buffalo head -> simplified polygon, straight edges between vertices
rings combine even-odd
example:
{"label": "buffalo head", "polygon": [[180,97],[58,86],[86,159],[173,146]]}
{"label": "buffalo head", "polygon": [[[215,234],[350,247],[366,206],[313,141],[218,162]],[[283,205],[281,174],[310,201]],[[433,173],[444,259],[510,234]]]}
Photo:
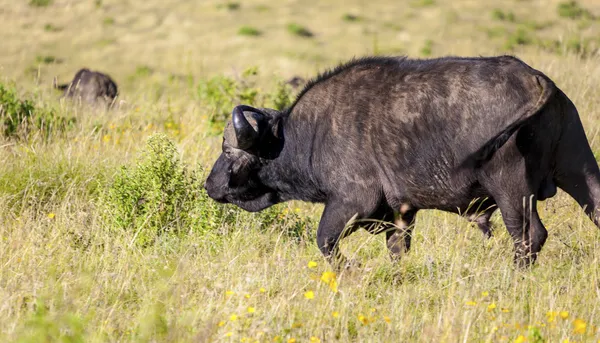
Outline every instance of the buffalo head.
{"label": "buffalo head", "polygon": [[279,202],[276,192],[265,184],[261,171],[270,161],[278,155],[283,143],[280,132],[280,124],[281,117],[279,112],[271,109],[257,109],[249,106],[241,105],[234,108],[232,112],[232,119],[225,127],[221,154],[215,163],[205,183],[205,188],[209,196],[218,202],[235,204],[245,210],[255,212],[273,205]]}

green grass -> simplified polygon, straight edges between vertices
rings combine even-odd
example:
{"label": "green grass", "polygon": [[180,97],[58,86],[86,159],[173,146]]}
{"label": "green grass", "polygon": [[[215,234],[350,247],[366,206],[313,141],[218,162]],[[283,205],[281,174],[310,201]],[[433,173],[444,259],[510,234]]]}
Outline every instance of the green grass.
{"label": "green grass", "polygon": [[299,24],[295,23],[291,23],[287,25],[287,31],[292,34],[298,36],[308,38],[313,36],[314,35],[310,30],[303,26]]}
{"label": "green grass", "polygon": [[35,7],[46,7],[52,4],[53,2],[53,0],[30,0],[29,3],[30,6]]}
{"label": "green grass", "polygon": [[348,13],[347,13],[342,16],[342,20],[349,22],[354,22],[361,21],[361,17],[360,16]]}
{"label": "green grass", "polygon": [[421,55],[426,56],[431,56],[433,51],[433,46],[434,44],[432,40],[426,40],[420,52],[421,52]]}
{"label": "green grass", "polygon": [[582,18],[593,19],[594,17],[591,12],[583,7],[576,1],[567,1],[559,3],[557,10],[559,16],[571,19],[580,19]]}
{"label": "green grass", "polygon": [[[512,242],[498,213],[492,218],[496,235],[485,241],[477,229],[459,216],[432,210],[418,213],[412,251],[397,262],[390,261],[382,236],[372,236],[361,230],[341,242],[341,250],[363,265],[331,277],[329,268],[316,245],[316,229],[323,206],[292,201],[255,214],[209,200],[201,185],[222,148],[222,127],[238,103],[283,108],[295,97],[281,82],[295,75],[307,77],[354,56],[402,52],[412,57],[514,54],[551,77],[576,105],[595,155],[600,157],[600,60],[597,34],[600,22],[584,14],[559,16],[556,6],[533,1],[396,1],[268,2],[253,0],[231,9],[227,2],[172,3],[150,0],[142,2],[97,1],[64,8],[64,0],[39,10],[27,2],[7,4],[9,13],[0,24],[4,53],[0,55],[0,113],[3,125],[0,135],[0,341],[5,342],[293,342],[433,342],[565,342],[598,342],[600,321],[600,232],[585,216],[577,204],[562,192],[538,206],[550,235],[536,266],[530,271],[516,270],[512,263]],[[54,76],[66,82],[83,66],[109,73],[119,84],[119,102],[112,111],[82,107],[65,100],[51,87]],[[264,30],[264,39],[245,39],[236,35],[241,25]],[[593,12],[599,10],[594,0],[581,0],[573,7]],[[298,27],[317,34],[311,39],[297,39]],[[497,7],[506,15],[502,21],[490,17]],[[112,18],[120,25],[102,26],[103,18]],[[515,12],[515,21],[506,20],[507,13]],[[349,22],[345,12],[361,19]],[[287,23],[300,23],[290,32]]]}
{"label": "green grass", "polygon": [[515,22],[516,19],[514,13],[510,11],[506,12],[505,12],[500,9],[494,9],[492,12],[492,18],[496,20],[512,22]]}
{"label": "green grass", "polygon": [[62,30],[62,28],[56,26],[50,23],[48,23],[44,25],[44,30],[48,32],[58,32]]}
{"label": "green grass", "polygon": [[247,36],[259,36],[263,33],[261,31],[253,27],[249,26],[242,26],[238,31],[238,35]]}

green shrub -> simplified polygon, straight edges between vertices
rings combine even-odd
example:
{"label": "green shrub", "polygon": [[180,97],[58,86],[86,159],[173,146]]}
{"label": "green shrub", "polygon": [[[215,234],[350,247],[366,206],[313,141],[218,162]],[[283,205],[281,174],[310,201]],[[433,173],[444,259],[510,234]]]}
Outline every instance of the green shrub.
{"label": "green shrub", "polygon": [[421,51],[420,51],[423,56],[431,56],[433,47],[433,41],[431,40],[426,40],[424,45],[421,49]]}
{"label": "green shrub", "polygon": [[44,56],[38,55],[36,58],[36,62],[39,64],[51,64],[57,62],[58,62],[57,58],[51,55],[48,55]]}
{"label": "green shrub", "polygon": [[513,12],[505,12],[500,9],[494,9],[492,12],[492,18],[496,20],[504,21],[515,22],[515,16]]}
{"label": "green shrub", "polygon": [[414,0],[410,2],[410,5],[413,7],[426,7],[435,5],[435,0]]}
{"label": "green shrub", "polygon": [[296,23],[289,23],[287,27],[288,32],[294,35],[307,38],[312,37],[314,34],[308,29],[307,28]]}
{"label": "green shrub", "polygon": [[250,68],[243,72],[242,77],[238,80],[224,76],[217,76],[205,81],[201,81],[198,87],[199,100],[210,110],[209,123],[214,134],[221,134],[226,123],[230,118],[231,112],[234,107],[240,104],[244,104],[252,106],[265,107],[281,110],[289,106],[292,102],[291,88],[282,82],[279,82],[273,92],[269,93],[263,93],[256,86],[255,76],[257,75],[257,68]]}
{"label": "green shrub", "polygon": [[52,2],[52,0],[30,0],[29,5],[35,7],[45,7],[49,6]]}
{"label": "green shrub", "polygon": [[247,36],[259,36],[261,35],[261,31],[253,27],[247,26],[243,26],[238,30],[238,34],[240,35]]}
{"label": "green shrub", "polygon": [[115,229],[134,232],[132,241],[144,246],[150,244],[160,235],[167,233],[187,233],[193,231],[207,232],[220,227],[226,219],[230,217],[232,211],[210,199],[202,189],[197,173],[188,171],[181,161],[175,146],[164,134],[155,134],[148,139],[146,148],[133,166],[123,166],[101,200],[101,205],[104,209],[105,220]]}
{"label": "green shrub", "polygon": [[73,313],[54,313],[49,310],[48,306],[44,305],[42,301],[37,301],[32,312],[27,314],[23,327],[18,330],[18,342],[84,342],[87,325],[87,320]]}
{"label": "green shrub", "polygon": [[530,34],[526,29],[522,28],[518,28],[517,30],[508,36],[504,46],[507,50],[511,50],[518,46],[523,46],[532,44],[534,42],[534,38],[532,38]]}
{"label": "green shrub", "polygon": [[48,137],[52,131],[64,131],[72,126],[76,119],[58,116],[53,109],[37,107],[30,99],[21,100],[18,96],[16,90],[0,83],[0,122],[2,126],[2,131],[5,137],[24,137],[33,132],[38,132],[42,133],[44,137]]}
{"label": "green shrub", "polygon": [[351,14],[348,13],[343,15],[342,20],[349,22],[356,22],[361,20],[362,19],[358,16],[353,14]]}
{"label": "green shrub", "polygon": [[47,32],[58,32],[62,30],[61,28],[54,25],[50,23],[48,23],[44,25],[44,30]]}
{"label": "green shrub", "polygon": [[592,19],[595,17],[588,10],[580,6],[577,2],[573,0],[574,1],[568,1],[559,3],[557,10],[560,17],[568,18],[573,19],[579,19],[583,18]]}
{"label": "green shrub", "polygon": [[240,9],[240,3],[236,2],[228,2],[224,4],[219,4],[218,3],[217,8],[224,8],[230,11],[235,11]]}

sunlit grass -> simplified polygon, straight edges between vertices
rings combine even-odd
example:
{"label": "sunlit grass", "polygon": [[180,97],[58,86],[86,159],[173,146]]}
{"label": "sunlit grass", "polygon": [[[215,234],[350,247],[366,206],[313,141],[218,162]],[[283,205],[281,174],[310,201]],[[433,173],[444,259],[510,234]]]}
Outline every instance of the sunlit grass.
{"label": "sunlit grass", "polygon": [[[517,271],[512,264],[512,242],[497,213],[492,219],[496,236],[485,241],[478,229],[458,216],[436,211],[419,212],[412,251],[395,264],[389,258],[383,238],[360,231],[341,242],[342,251],[362,266],[334,273],[315,244],[315,232],[322,205],[289,202],[266,214],[248,214],[227,206],[232,219],[210,232],[194,229],[178,235],[163,234],[147,247],[134,244],[136,231],[115,231],[101,214],[99,196],[108,190],[122,166],[132,166],[152,134],[163,133],[177,146],[181,159],[190,170],[208,169],[219,153],[222,139],[209,122],[217,113],[214,104],[200,96],[211,77],[240,80],[247,67],[259,66],[252,92],[266,92],[276,89],[276,81],[294,75],[308,75],[356,55],[402,51],[414,56],[466,55],[514,53],[550,76],[577,105],[594,151],[599,154],[600,60],[594,46],[595,20],[582,24],[586,16],[561,16],[558,3],[514,2],[377,1],[367,5],[360,2],[267,4],[260,2],[179,3],[145,2],[143,6],[110,1],[66,5],[59,0],[34,8],[28,2],[11,4],[13,10],[33,12],[42,21],[25,15],[4,17],[4,51],[0,56],[1,81],[14,80],[21,94],[76,120],[71,128],[48,139],[36,134],[20,139],[0,137],[0,341],[93,341],[353,342],[487,342],[597,342],[600,338],[600,231],[585,217],[578,205],[563,193],[538,205],[550,235],[536,266],[530,271]],[[59,93],[51,89],[52,77],[67,80],[82,66],[110,72],[122,90],[114,110],[106,112],[57,100]],[[303,40],[287,27],[294,22],[315,35]],[[600,15],[594,1],[579,1],[576,8]],[[241,37],[239,29],[259,27],[264,36]],[[557,41],[552,50],[540,45],[541,39]],[[580,50],[565,37],[579,37]],[[535,28],[527,19],[551,24]],[[242,91],[236,98],[249,99]],[[97,44],[110,38],[111,44]]]}

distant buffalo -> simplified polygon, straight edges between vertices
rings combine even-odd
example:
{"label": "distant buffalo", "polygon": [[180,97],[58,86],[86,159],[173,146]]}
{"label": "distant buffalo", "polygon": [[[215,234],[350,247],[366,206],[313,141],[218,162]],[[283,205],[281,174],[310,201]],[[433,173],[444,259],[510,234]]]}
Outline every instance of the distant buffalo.
{"label": "distant buffalo", "polygon": [[437,209],[462,214],[477,222],[484,232],[489,229],[489,217],[497,205],[515,245],[515,261],[520,266],[528,266],[534,262],[548,235],[538,215],[537,201],[552,197],[559,187],[572,196],[598,226],[600,198],[600,170],[589,145],[576,108],[566,95],[544,74],[512,56],[466,58],[452,57],[424,60],[382,57],[354,60],[321,75],[307,84],[292,106],[284,111],[238,106],[233,109],[232,120],[225,129],[221,154],[204,184],[209,196],[219,202],[234,204],[248,211],[260,211],[274,204],[294,199],[326,204],[317,232],[317,244],[325,256],[339,263],[337,246],[340,239],[357,228],[360,222],[352,219],[371,219],[396,222],[386,228],[387,245],[393,257],[409,250],[415,215],[420,209]]}
{"label": "distant buffalo", "polygon": [[82,101],[90,104],[101,103],[111,105],[114,101],[114,100],[118,94],[118,89],[116,83],[107,75],[100,72],[92,71],[85,68],[78,71],[73,79],[70,83],[58,85],[55,85],[56,88],[64,92],[63,96],[68,98],[81,99]]}

